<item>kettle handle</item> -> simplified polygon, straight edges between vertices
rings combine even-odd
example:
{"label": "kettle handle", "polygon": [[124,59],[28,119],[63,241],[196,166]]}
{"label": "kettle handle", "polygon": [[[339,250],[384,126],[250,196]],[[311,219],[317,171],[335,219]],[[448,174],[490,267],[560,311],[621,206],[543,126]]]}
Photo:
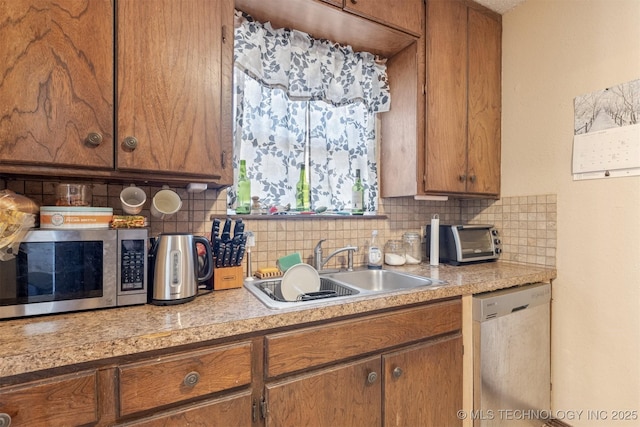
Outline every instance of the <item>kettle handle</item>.
{"label": "kettle handle", "polygon": [[198,281],[201,282],[209,280],[213,275],[213,260],[212,256],[211,245],[208,239],[202,236],[194,236],[194,245],[199,242],[205,247],[205,252],[206,260],[205,265],[207,265],[207,270],[205,273],[204,277],[198,277]]}

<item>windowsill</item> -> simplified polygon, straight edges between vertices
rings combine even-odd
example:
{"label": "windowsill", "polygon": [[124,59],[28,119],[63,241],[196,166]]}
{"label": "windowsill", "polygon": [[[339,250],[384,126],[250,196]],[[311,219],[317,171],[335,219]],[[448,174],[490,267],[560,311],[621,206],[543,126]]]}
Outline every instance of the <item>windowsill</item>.
{"label": "windowsill", "polygon": [[[244,220],[322,220],[329,219],[334,220],[338,219],[349,220],[363,220],[384,219],[388,219],[388,215],[378,214],[352,215],[326,214],[287,214],[283,215],[279,214],[273,215],[249,215],[251,214],[244,215],[230,214],[226,216],[232,219],[242,218]],[[212,214],[210,220],[221,217],[220,215]]]}

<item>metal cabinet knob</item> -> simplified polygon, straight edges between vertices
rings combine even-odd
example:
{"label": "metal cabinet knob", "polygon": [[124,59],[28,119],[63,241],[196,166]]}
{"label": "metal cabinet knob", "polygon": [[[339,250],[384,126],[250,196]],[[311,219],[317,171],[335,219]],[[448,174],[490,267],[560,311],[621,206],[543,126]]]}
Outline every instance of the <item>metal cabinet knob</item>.
{"label": "metal cabinet knob", "polygon": [[11,423],[12,420],[10,415],[6,413],[0,413],[0,427],[8,427],[12,424]]}
{"label": "metal cabinet knob", "polygon": [[469,179],[471,183],[475,183],[476,181],[476,177],[475,175],[471,175]]}
{"label": "metal cabinet knob", "polygon": [[125,150],[129,151],[133,151],[137,148],[138,142],[136,138],[132,136],[129,136],[124,139],[122,144]]}
{"label": "metal cabinet knob", "polygon": [[183,384],[188,387],[193,387],[198,383],[200,378],[200,373],[194,371],[189,373],[184,377]]}
{"label": "metal cabinet knob", "polygon": [[103,136],[100,133],[92,132],[87,135],[87,136],[84,141],[86,145],[93,147],[97,147],[101,144],[103,140]]}
{"label": "metal cabinet knob", "polygon": [[465,174],[460,174],[458,178],[460,182],[462,182],[466,181],[467,178]]}
{"label": "metal cabinet knob", "polygon": [[372,372],[370,372],[367,377],[367,382],[368,384],[372,384],[376,382],[378,377],[378,374],[374,371]]}
{"label": "metal cabinet knob", "polygon": [[397,379],[401,377],[403,373],[403,371],[401,368],[397,367],[393,369],[392,373],[393,377]]}
{"label": "metal cabinet knob", "polygon": [[358,2],[358,0],[351,0],[352,5],[353,4],[357,4]]}

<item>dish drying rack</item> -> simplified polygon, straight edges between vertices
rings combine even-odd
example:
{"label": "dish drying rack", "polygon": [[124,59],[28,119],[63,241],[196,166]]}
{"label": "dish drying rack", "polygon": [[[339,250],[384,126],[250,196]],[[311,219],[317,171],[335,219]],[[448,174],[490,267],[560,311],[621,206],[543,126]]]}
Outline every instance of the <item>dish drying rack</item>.
{"label": "dish drying rack", "polygon": [[262,291],[272,299],[281,302],[299,302],[338,297],[352,295],[356,292],[349,288],[340,285],[330,280],[321,278],[320,283],[320,290],[313,292],[300,294],[295,301],[286,300],[282,295],[280,288],[281,280],[268,280],[257,285]]}

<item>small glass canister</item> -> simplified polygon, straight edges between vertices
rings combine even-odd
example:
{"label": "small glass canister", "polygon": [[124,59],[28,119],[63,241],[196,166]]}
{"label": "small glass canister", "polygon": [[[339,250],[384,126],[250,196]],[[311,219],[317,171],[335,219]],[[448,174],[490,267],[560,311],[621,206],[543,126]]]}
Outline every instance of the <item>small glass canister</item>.
{"label": "small glass canister", "polygon": [[406,252],[405,243],[400,240],[390,240],[385,244],[384,251],[384,258],[385,264],[393,266],[398,266],[406,264]]}
{"label": "small glass canister", "polygon": [[422,244],[420,234],[415,232],[405,232],[403,235],[403,241],[405,242],[406,250],[406,264],[420,264],[422,260]]}

